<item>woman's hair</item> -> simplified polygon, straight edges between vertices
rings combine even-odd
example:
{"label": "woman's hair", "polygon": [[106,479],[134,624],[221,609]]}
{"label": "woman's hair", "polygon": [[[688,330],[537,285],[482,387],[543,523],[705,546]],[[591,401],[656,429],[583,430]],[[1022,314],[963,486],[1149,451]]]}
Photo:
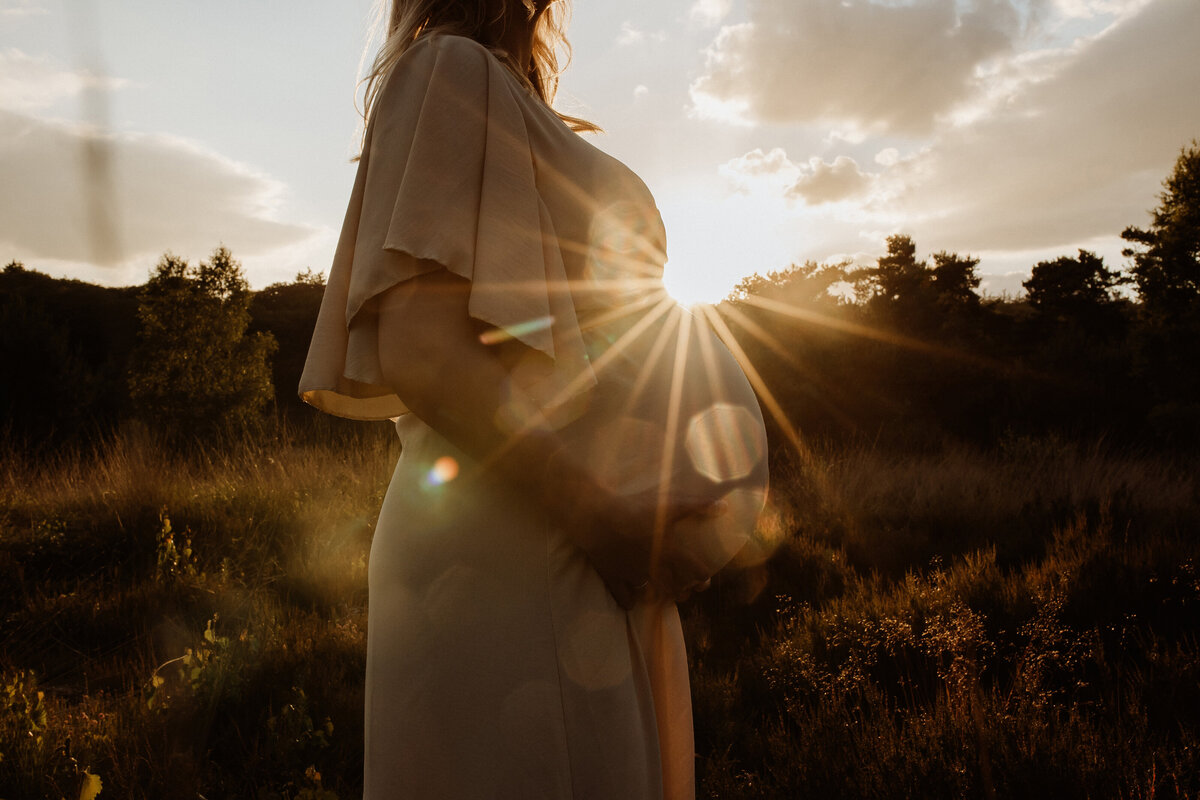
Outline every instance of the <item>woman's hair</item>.
{"label": "woman's hair", "polygon": [[[364,122],[369,118],[383,82],[402,54],[420,37],[439,33],[460,35],[471,38],[493,51],[507,67],[549,106],[556,96],[559,76],[565,64],[560,65],[560,56],[569,61],[570,49],[565,30],[570,11],[568,0],[390,0],[383,42],[364,81],[366,85],[362,115]],[[513,14],[534,14],[534,2],[542,9],[534,29],[531,64],[527,73],[523,73],[507,54],[490,37],[498,30],[505,30]],[[557,112],[568,126],[577,131],[598,131],[598,127],[584,120]]]}

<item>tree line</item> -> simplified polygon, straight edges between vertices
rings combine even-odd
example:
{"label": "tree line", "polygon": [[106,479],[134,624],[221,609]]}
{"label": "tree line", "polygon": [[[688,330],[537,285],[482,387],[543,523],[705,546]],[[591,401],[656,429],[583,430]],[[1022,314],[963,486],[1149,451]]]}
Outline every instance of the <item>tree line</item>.
{"label": "tree line", "polygon": [[1123,231],[1127,269],[1118,269],[1087,249],[1034,264],[1022,298],[981,298],[977,258],[942,251],[922,261],[911,237],[901,234],[887,238],[887,252],[872,266],[808,263],[742,280],[725,305],[725,314],[773,393],[802,431],[838,438],[850,436],[911,445],[953,438],[988,443],[1012,435],[1102,436],[1125,442],[1173,447],[1200,444],[1200,196],[1200,144],[1183,148],[1145,228],[1130,226]]}
{"label": "tree line", "polygon": [[7,377],[0,387],[0,435],[15,443],[35,446],[100,438],[129,420],[138,420],[169,439],[264,430],[280,420],[303,420],[308,412],[295,394],[324,287],[323,277],[306,270],[291,281],[251,292],[241,266],[227,247],[219,246],[208,260],[193,264],[168,252],[161,257],[144,286],[109,288],[74,280],[55,279],[13,261],[0,272],[0,369]]}
{"label": "tree line", "polygon": [[[1146,226],[1125,229],[1127,268],[1119,269],[1087,249],[1034,264],[1022,298],[982,297],[976,257],[941,251],[919,260],[914,239],[901,233],[888,238],[886,253],[870,266],[807,263],[744,279],[718,308],[791,422],[808,436],[921,446],[953,439],[986,443],[1021,435],[1099,436],[1169,447],[1200,445],[1200,207],[1200,144],[1182,150]],[[251,291],[238,262],[226,247],[218,247],[208,260],[192,265],[168,252],[141,287],[107,288],[70,280],[57,280],[12,261],[0,274],[0,423],[8,439],[52,443],[104,435],[130,418],[183,437],[222,431],[260,428],[276,419],[302,423],[317,417],[294,396],[323,290],[323,277],[306,270],[293,281]]]}

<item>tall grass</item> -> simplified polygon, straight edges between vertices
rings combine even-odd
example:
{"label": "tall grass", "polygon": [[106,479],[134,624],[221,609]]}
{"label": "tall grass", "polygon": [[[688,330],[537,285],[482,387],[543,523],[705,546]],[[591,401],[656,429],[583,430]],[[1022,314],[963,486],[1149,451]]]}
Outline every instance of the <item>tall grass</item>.
{"label": "tall grass", "polygon": [[1103,446],[1021,440],[988,454],[958,449],[920,456],[824,451],[803,472],[784,463],[774,496],[775,522],[789,536],[759,536],[770,560],[730,574],[688,616],[704,797],[782,797],[929,798],[1010,797],[1118,798],[1195,797],[1200,790],[1200,584],[1197,572],[1200,487],[1188,462],[1108,452]]}
{"label": "tall grass", "polygon": [[[9,697],[0,713],[0,797],[76,797],[86,769],[106,783],[105,795],[136,798],[213,796],[262,797],[316,796],[321,769],[336,788],[354,787],[361,755],[361,702],[366,603],[366,563],[374,519],[397,452],[394,436],[386,427],[319,447],[290,441],[250,442],[181,454],[133,431],[94,451],[65,454],[48,463],[31,463],[12,453],[0,474],[0,664]],[[40,703],[40,724],[22,709]]]}
{"label": "tall grass", "polygon": [[[692,664],[702,797],[1194,797],[1200,790],[1200,578],[1196,577],[1198,485],[1189,463],[1052,440],[1013,440],[991,453],[954,448],[917,455],[823,447],[803,466],[782,455],[773,471],[772,505],[752,544],[709,590],[683,608]],[[230,442],[180,453],[133,429],[94,449],[35,461],[10,451],[0,472],[0,798],[77,798],[100,779],[103,797],[349,798],[360,792],[362,699],[366,620],[366,562],[375,518],[398,450],[390,430],[382,426],[313,442],[296,437]]]}

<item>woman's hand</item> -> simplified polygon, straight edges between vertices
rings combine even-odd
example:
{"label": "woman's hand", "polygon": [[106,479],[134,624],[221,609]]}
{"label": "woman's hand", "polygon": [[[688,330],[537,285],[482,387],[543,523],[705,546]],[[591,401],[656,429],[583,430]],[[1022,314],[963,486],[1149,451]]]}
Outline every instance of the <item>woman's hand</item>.
{"label": "woman's hand", "polygon": [[627,496],[601,492],[597,502],[590,511],[590,519],[578,520],[583,529],[579,543],[619,604],[626,609],[646,595],[678,601],[708,587],[712,569],[699,555],[695,546],[677,530],[677,523],[688,518],[712,518],[726,512],[724,503],[698,498],[662,496],[654,490]]}

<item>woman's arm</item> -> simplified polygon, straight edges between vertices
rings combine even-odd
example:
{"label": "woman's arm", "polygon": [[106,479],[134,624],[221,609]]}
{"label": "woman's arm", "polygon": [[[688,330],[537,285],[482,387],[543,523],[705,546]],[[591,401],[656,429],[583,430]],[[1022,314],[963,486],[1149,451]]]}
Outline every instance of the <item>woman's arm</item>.
{"label": "woman's arm", "polygon": [[[689,515],[717,513],[709,502],[669,500],[664,514],[657,514],[657,492],[632,498],[618,496],[601,486],[582,465],[576,463],[562,440],[546,426],[514,438],[497,424],[509,375],[495,348],[483,344],[467,308],[471,283],[445,270],[435,270],[400,283],[379,296],[378,315],[381,369],[388,385],[413,413],[466,453],[479,458],[490,458],[500,476],[541,504],[577,546],[586,552],[616,598],[628,604],[628,588],[652,581],[663,594],[679,597],[709,576],[689,548],[670,535],[674,522]],[[666,528],[655,537],[655,527]]]}

